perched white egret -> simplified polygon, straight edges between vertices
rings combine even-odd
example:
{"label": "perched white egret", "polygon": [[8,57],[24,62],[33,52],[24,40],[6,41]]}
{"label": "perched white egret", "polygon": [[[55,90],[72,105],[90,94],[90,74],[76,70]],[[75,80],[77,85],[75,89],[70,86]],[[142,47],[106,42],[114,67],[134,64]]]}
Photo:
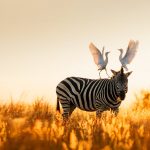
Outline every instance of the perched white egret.
{"label": "perched white egret", "polygon": [[120,53],[119,59],[122,65],[122,68],[123,66],[126,70],[127,72],[128,70],[128,69],[126,65],[129,64],[130,64],[134,57],[137,51],[138,46],[139,42],[138,41],[130,40],[127,48],[126,53],[123,58],[123,49],[117,49],[121,52]]}
{"label": "perched white egret", "polygon": [[[98,70],[100,70],[99,74],[100,76],[101,71],[105,69],[106,73],[108,76],[109,77],[110,77],[107,72],[106,65],[107,67],[108,59],[108,54],[111,52],[105,52],[105,55],[106,59],[104,59],[104,48],[103,46],[102,53],[100,51],[93,43],[90,43],[89,48],[93,57],[95,63],[98,67]],[[101,76],[100,77],[101,79]]]}

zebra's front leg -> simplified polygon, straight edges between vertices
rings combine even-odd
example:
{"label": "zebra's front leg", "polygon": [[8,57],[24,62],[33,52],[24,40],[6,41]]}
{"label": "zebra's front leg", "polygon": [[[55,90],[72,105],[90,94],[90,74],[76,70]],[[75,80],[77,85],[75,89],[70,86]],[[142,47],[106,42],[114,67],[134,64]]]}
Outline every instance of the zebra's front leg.
{"label": "zebra's front leg", "polygon": [[117,116],[119,112],[119,108],[115,108],[111,109],[111,110],[115,117]]}
{"label": "zebra's front leg", "polygon": [[104,112],[100,109],[99,108],[96,112],[96,117],[97,119],[101,119],[102,117],[102,112]]}

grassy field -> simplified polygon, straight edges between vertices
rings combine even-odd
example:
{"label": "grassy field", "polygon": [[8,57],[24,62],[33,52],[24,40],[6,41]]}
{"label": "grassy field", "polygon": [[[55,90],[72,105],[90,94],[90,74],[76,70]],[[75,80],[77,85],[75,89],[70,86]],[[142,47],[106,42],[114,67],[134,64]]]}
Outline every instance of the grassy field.
{"label": "grassy field", "polygon": [[109,112],[105,112],[103,115],[103,119],[99,120],[96,120],[95,113],[89,113],[77,110],[73,113],[69,123],[65,126],[62,125],[62,120],[61,115],[55,113],[55,109],[48,103],[42,99],[37,99],[31,104],[16,103],[2,104],[0,106],[0,150],[57,150],[61,149],[68,150],[91,150],[100,150],[98,149],[107,150],[118,150],[137,149],[141,150],[150,149],[150,92],[144,90],[139,96],[135,97],[135,101],[132,106],[127,109],[121,108],[119,115],[115,117]]}

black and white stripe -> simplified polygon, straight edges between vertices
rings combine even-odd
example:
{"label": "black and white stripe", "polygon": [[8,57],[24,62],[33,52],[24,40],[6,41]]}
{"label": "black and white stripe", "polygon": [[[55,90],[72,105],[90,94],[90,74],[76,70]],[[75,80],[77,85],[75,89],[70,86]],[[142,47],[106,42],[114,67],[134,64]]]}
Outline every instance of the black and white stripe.
{"label": "black and white stripe", "polygon": [[63,108],[64,114],[67,114],[71,112],[77,107],[83,110],[88,111],[93,111],[100,110],[100,112],[104,112],[102,111],[112,108],[110,109],[115,109],[119,107],[121,102],[118,102],[117,99],[118,98],[117,91],[114,80],[106,79],[93,80],[89,79],[73,77],[69,77],[71,78],[67,78],[59,83],[56,89],[57,97],[57,98],[60,102]]}

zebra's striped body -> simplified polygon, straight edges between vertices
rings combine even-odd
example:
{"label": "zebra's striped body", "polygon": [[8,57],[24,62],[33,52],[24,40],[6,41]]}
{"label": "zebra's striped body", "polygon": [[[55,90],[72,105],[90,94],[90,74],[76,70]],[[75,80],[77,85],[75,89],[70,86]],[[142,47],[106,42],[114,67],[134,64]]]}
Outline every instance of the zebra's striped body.
{"label": "zebra's striped body", "polygon": [[119,106],[120,105],[120,101],[119,103],[116,101],[118,96],[117,95],[116,89],[114,85],[114,81],[113,81],[109,79],[104,79],[94,80],[82,78],[72,77],[68,78],[67,78],[59,83],[56,89],[57,94],[57,98],[61,100],[67,100],[69,104],[69,102],[70,102],[80,109],[88,111],[94,111],[98,109],[103,106],[103,107],[108,108],[115,108]]}
{"label": "zebra's striped body", "polygon": [[[97,111],[97,115],[106,110],[113,110],[117,112],[119,107],[121,103],[121,101],[118,101],[119,93],[120,92],[117,87],[116,79],[115,77],[111,79],[101,79],[95,80],[83,78],[75,77],[69,77],[59,83],[56,88],[57,97],[57,101],[60,101],[61,104],[64,112],[63,114],[64,116],[68,115],[72,115],[71,114],[76,107],[80,108],[81,110],[90,111]],[[124,91],[126,94],[126,87]],[[123,97],[124,100],[125,96],[125,94]]]}

